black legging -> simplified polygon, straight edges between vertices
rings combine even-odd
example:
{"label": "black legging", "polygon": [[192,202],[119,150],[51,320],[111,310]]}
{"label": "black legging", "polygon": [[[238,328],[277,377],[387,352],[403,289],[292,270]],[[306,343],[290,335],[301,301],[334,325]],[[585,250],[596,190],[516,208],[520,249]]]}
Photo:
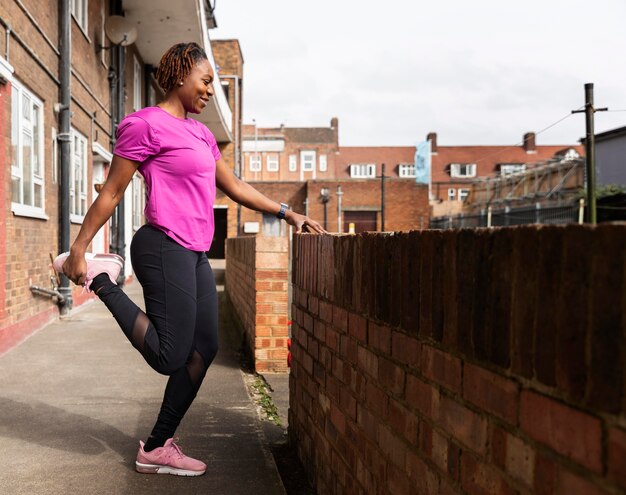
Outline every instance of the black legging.
{"label": "black legging", "polygon": [[135,274],[143,289],[146,308],[145,313],[116,285],[111,282],[106,274],[101,274],[94,278],[91,288],[107,306],[134,347],[139,350],[148,364],[158,372],[170,376],[159,415],[151,434],[152,440],[162,445],[164,441],[172,436],[195,397],[208,368],[216,355],[218,347],[218,321],[217,294],[213,274],[205,253],[188,250],[154,227],[145,224],[134,236],[131,245],[131,259]]}

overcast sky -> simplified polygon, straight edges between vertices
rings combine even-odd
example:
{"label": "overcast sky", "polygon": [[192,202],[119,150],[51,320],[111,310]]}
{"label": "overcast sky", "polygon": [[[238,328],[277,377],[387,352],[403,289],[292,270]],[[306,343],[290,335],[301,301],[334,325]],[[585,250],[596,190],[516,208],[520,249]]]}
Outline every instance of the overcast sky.
{"label": "overcast sky", "polygon": [[[340,145],[413,145],[431,131],[437,132],[439,145],[518,144],[526,131],[538,132],[584,104],[584,82],[595,82],[595,104],[613,110],[626,110],[626,0],[377,0],[217,0],[215,11],[218,27],[210,32],[213,39],[239,38],[244,58],[244,122],[249,123],[255,118],[259,126],[329,126],[332,116],[339,117]],[[537,144],[572,144],[585,134],[584,114],[575,114],[538,136]],[[626,125],[626,111],[596,113],[596,133]]]}

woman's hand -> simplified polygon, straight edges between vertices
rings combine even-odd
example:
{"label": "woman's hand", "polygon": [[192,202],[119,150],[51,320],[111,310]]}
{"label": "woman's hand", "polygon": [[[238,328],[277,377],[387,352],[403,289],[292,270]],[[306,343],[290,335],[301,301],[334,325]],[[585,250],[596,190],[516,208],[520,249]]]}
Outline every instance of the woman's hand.
{"label": "woman's hand", "polygon": [[77,285],[84,285],[87,273],[87,263],[85,259],[84,252],[70,250],[70,254],[63,265],[63,272],[69,279]]}
{"label": "woman's hand", "polygon": [[303,215],[294,212],[288,209],[285,215],[285,221],[289,224],[295,227],[297,233],[308,232],[320,234],[327,233],[317,222]]}

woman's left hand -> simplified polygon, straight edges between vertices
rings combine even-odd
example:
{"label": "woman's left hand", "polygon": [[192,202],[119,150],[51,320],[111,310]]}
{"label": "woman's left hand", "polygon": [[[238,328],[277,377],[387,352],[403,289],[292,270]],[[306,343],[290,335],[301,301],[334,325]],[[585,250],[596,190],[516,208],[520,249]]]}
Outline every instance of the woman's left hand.
{"label": "woman's left hand", "polygon": [[307,217],[307,216],[296,213],[290,210],[288,210],[285,216],[285,221],[289,224],[295,227],[297,233],[306,232],[314,233],[319,234],[327,233],[327,231],[323,228],[315,221]]}

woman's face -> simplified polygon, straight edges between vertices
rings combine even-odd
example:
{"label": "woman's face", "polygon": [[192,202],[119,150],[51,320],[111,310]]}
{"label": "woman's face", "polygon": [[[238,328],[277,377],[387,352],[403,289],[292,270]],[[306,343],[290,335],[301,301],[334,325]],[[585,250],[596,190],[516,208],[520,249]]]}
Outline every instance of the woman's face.
{"label": "woman's face", "polygon": [[185,111],[198,114],[207,106],[209,100],[214,94],[213,82],[214,78],[214,72],[207,60],[200,60],[193,68],[189,74],[185,79],[182,86],[177,87],[177,93],[183,105]]}

